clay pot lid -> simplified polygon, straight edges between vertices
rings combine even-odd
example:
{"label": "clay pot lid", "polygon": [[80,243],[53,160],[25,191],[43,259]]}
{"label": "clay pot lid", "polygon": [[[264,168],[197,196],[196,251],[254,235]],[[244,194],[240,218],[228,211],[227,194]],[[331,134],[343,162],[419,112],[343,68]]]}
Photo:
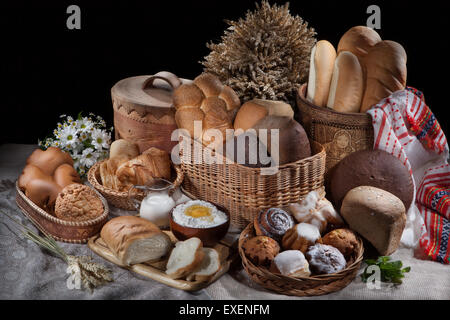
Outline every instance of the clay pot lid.
{"label": "clay pot lid", "polygon": [[181,79],[172,73],[163,71],[151,76],[147,75],[143,76],[138,76],[126,78],[119,81],[112,87],[111,92],[114,97],[137,106],[163,108],[172,108],[172,92],[183,83],[189,82],[187,80]]}

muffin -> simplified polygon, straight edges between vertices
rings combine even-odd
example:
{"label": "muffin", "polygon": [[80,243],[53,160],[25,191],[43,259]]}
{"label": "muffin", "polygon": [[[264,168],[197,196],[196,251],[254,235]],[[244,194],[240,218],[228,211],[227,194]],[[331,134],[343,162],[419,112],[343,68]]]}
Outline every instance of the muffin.
{"label": "muffin", "polygon": [[322,243],[325,244],[330,245],[336,248],[348,259],[352,254],[357,249],[359,245],[358,241],[354,232],[349,229],[335,229],[325,235],[322,239]]}
{"label": "muffin", "polygon": [[280,247],[277,241],[269,237],[265,236],[257,236],[246,240],[243,244],[243,249],[245,254],[254,264],[264,266],[270,266],[271,262],[280,251]]}
{"label": "muffin", "polygon": [[310,270],[315,274],[329,274],[336,273],[344,269],[346,265],[346,261],[344,256],[342,254],[337,248],[327,245],[318,243],[309,248],[306,254],[306,258],[308,259]]}
{"label": "muffin", "polygon": [[55,216],[63,220],[72,221],[84,221],[94,219],[100,216],[104,210],[103,204],[100,198],[93,189],[85,185],[79,184],[72,184],[65,187],[59,194],[56,200],[55,209]]}

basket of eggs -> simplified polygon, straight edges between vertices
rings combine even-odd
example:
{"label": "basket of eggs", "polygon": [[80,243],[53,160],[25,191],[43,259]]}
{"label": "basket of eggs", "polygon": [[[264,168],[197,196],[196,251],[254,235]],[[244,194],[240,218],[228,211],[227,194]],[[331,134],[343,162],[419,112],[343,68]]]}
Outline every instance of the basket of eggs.
{"label": "basket of eggs", "polygon": [[268,290],[287,295],[300,296],[314,296],[326,294],[340,290],[349,284],[356,276],[363,258],[364,249],[362,239],[350,229],[346,228],[342,219],[327,199],[321,197],[317,192],[312,191],[299,203],[293,203],[283,209],[277,208],[271,208],[261,211],[255,218],[242,232],[240,236],[238,246],[244,269],[252,280]]}
{"label": "basket of eggs", "polygon": [[[325,150],[320,144],[309,139],[304,129],[294,118],[294,111],[290,105],[281,101],[254,99],[241,105],[238,97],[231,87],[223,85],[217,77],[204,72],[191,83],[186,83],[174,90],[173,99],[176,110],[175,119],[179,129],[183,129],[190,135],[180,135],[180,150],[181,167],[184,173],[183,191],[192,198],[213,202],[226,208],[230,213],[232,226],[243,230],[261,209],[284,206],[300,200],[311,191],[324,192]],[[202,124],[201,130],[195,130],[195,123]]]}
{"label": "basket of eggs", "polygon": [[86,243],[90,237],[100,232],[108,217],[109,209],[107,201],[97,192],[89,186],[81,184],[81,180],[73,165],[73,160],[69,154],[56,147],[50,147],[45,151],[37,149],[30,155],[22,172],[16,183],[16,203],[23,212],[41,232],[52,237],[57,240],[72,243]]}
{"label": "basket of eggs", "polygon": [[91,185],[106,198],[109,203],[118,208],[130,211],[137,211],[136,200],[142,201],[145,196],[144,192],[133,187],[132,195],[130,191],[133,186],[151,186],[156,183],[159,179],[163,179],[172,182],[171,190],[174,190],[181,185],[183,178],[183,172],[179,166],[172,166],[169,155],[166,151],[152,147],[140,154],[138,145],[130,141],[123,139],[117,139],[111,145],[109,159],[98,162],[89,169],[88,176],[88,180]]}

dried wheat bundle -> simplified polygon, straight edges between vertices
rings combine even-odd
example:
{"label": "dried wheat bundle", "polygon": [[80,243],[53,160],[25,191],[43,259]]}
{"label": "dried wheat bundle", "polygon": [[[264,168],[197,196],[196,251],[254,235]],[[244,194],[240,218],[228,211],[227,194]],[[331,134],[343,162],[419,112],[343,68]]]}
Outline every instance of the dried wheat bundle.
{"label": "dried wheat bundle", "polygon": [[263,0],[260,5],[256,4],[255,12],[248,11],[245,18],[237,21],[226,21],[229,26],[218,44],[210,43],[206,45],[211,51],[202,63],[206,71],[215,74],[225,83],[235,90],[243,102],[256,98],[278,100],[289,102],[294,100],[295,90],[306,80],[309,70],[310,52],[316,41],[314,28],[308,28],[308,23],[298,16],[291,16],[289,9],[289,3],[279,6],[275,4],[271,6],[268,1]]}

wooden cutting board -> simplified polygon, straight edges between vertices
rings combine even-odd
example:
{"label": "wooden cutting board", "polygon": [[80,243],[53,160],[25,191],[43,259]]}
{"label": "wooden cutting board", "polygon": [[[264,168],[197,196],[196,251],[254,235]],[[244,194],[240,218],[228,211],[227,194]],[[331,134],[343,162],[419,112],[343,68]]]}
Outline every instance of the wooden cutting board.
{"label": "wooden cutting board", "polygon": [[[213,248],[217,250],[221,263],[221,269],[208,281],[188,281],[181,279],[172,279],[165,274],[165,268],[168,258],[155,262],[149,263],[142,263],[130,266],[126,266],[121,263],[109,249],[101,237],[98,235],[89,239],[88,246],[93,252],[112,263],[137,273],[143,276],[159,282],[177,289],[188,291],[196,291],[205,288],[215,281],[228,271],[233,263],[240,259],[237,250],[237,242],[229,243],[225,240],[223,240],[214,246]],[[170,231],[163,231],[169,236],[174,244],[178,241]]]}

